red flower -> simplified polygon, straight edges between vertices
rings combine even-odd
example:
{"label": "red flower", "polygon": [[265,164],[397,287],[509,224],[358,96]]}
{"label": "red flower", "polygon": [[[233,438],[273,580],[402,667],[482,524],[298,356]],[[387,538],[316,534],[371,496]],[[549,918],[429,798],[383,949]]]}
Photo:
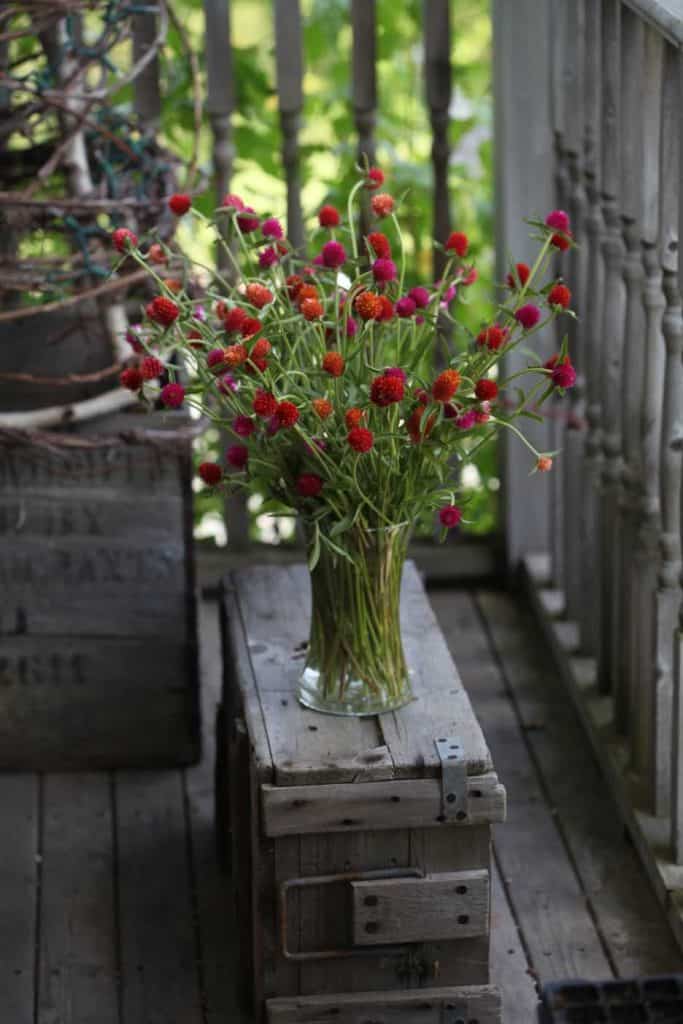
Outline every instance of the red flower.
{"label": "red flower", "polygon": [[122,387],[132,391],[136,391],[140,390],[143,384],[143,377],[140,371],[136,368],[127,368],[122,371],[119,377],[119,382]]}
{"label": "red flower", "polygon": [[461,382],[461,377],[457,370],[450,369],[442,372],[436,379],[432,387],[432,395],[437,402],[449,402],[453,397],[457,391]]}
{"label": "red flower", "polygon": [[382,193],[372,197],[371,203],[373,212],[376,216],[381,218],[387,216],[393,211],[394,205],[394,200],[392,196],[386,193]]}
{"label": "red flower", "polygon": [[255,231],[259,226],[259,219],[256,215],[255,217],[253,208],[248,206],[243,206],[244,214],[237,217],[237,224],[241,232],[245,234]]}
{"label": "red flower", "polygon": [[296,424],[300,416],[299,410],[295,404],[286,400],[281,402],[277,405],[276,412],[279,423],[282,427],[291,427]]}
{"label": "red flower", "polygon": [[263,325],[259,319],[253,317],[245,316],[240,327],[240,334],[246,341],[258,334],[261,330]]}
{"label": "red flower", "polygon": [[371,385],[370,394],[371,401],[379,407],[385,407],[402,400],[404,396],[405,389],[403,380],[399,377],[392,375],[382,375],[374,379]]}
{"label": "red flower", "polygon": [[508,337],[508,330],[500,325],[495,323],[490,326],[482,330],[477,336],[476,341],[479,346],[485,345],[492,350],[498,350],[504,345]]}
{"label": "red flower", "polygon": [[354,302],[354,309],[363,320],[371,320],[376,319],[377,315],[381,312],[381,306],[380,297],[374,293],[369,291],[365,291],[357,295]]}
{"label": "red flower", "polygon": [[149,247],[148,254],[150,261],[158,265],[162,265],[167,262],[167,258],[162,246],[158,243],[154,243]]}
{"label": "red flower", "polygon": [[273,293],[265,286],[257,282],[252,282],[247,285],[245,295],[248,302],[260,310],[269,303],[273,301]]}
{"label": "red flower", "polygon": [[558,306],[567,309],[571,301],[571,293],[568,287],[561,283],[556,283],[548,294],[548,303],[552,306]]}
{"label": "red flower", "polygon": [[576,382],[576,372],[571,362],[570,357],[566,354],[561,360],[555,355],[545,363],[545,368],[551,370],[551,379],[556,388],[565,389],[572,387]]}
{"label": "red flower", "polygon": [[515,263],[515,273],[509,273],[506,277],[506,283],[509,288],[515,289],[526,284],[530,276],[530,267],[524,262]]}
{"label": "red flower", "polygon": [[449,529],[457,526],[460,522],[462,518],[462,511],[457,506],[452,505],[442,507],[439,511],[439,518],[441,525]]}
{"label": "red flower", "polygon": [[424,407],[421,405],[414,409],[407,421],[406,427],[413,444],[419,443],[430,434],[435,424],[436,418],[434,414],[430,415],[428,418],[423,432],[421,422],[425,411]]}
{"label": "red flower", "polygon": [[310,322],[319,319],[323,316],[324,310],[323,306],[317,298],[305,298],[300,306],[301,313],[306,320]]}
{"label": "red flower", "polygon": [[169,298],[162,296],[157,296],[146,306],[146,313],[151,320],[166,327],[170,326],[177,318],[179,314],[179,307]]}
{"label": "red flower", "polygon": [[255,396],[253,400],[252,407],[255,413],[260,416],[267,419],[275,415],[278,409],[278,402],[274,395],[261,389],[257,389]]}
{"label": "red flower", "polygon": [[303,497],[316,497],[321,491],[323,487],[323,481],[318,475],[311,473],[304,473],[299,475],[296,482],[296,488],[299,495]]}
{"label": "red flower", "polygon": [[185,391],[182,385],[175,383],[169,383],[163,387],[160,394],[160,398],[163,404],[170,408],[179,408],[183,403]]}
{"label": "red flower", "polygon": [[243,445],[236,444],[228,447],[226,454],[226,461],[234,468],[239,470],[244,469],[247,464],[249,457],[249,453],[247,447]]}
{"label": "red flower", "polygon": [[138,243],[138,238],[132,231],[126,228],[119,228],[114,230],[111,237],[112,243],[117,250],[122,253],[126,252],[130,248],[135,248]]}
{"label": "red flower", "polygon": [[366,179],[366,188],[373,190],[380,187],[384,182],[385,176],[382,170],[377,167],[371,167],[368,172]]}
{"label": "red flower", "polygon": [[347,441],[351,448],[357,452],[362,453],[366,453],[373,447],[374,441],[374,436],[371,430],[358,426],[350,429],[347,437]]}
{"label": "red flower", "polygon": [[363,410],[356,408],[351,408],[345,412],[345,423],[348,430],[359,426],[363,418],[364,414]]}
{"label": "red flower", "polygon": [[239,331],[247,318],[245,311],[239,307],[233,307],[230,309],[225,309],[222,311],[217,310],[218,315],[222,318],[224,327],[227,333],[231,333]]}
{"label": "red flower", "polygon": [[223,472],[220,466],[214,462],[202,462],[198,468],[198,473],[201,479],[209,486],[213,486],[220,482],[223,476]]}
{"label": "red flower", "polygon": [[261,226],[261,231],[264,237],[268,237],[278,240],[283,238],[284,234],[282,226],[277,218],[270,217],[264,220]]}
{"label": "red flower", "polygon": [[223,349],[216,348],[209,351],[206,358],[207,367],[215,373],[219,373],[226,363],[225,357]]}
{"label": "red flower", "polygon": [[387,236],[380,232],[373,232],[368,235],[368,241],[377,258],[386,259],[391,259],[391,246]]}
{"label": "red flower", "polygon": [[221,202],[221,207],[229,207],[242,212],[245,208],[244,202],[238,195],[229,193],[224,196]]}
{"label": "red flower", "polygon": [[535,326],[539,321],[541,317],[541,313],[538,307],[532,303],[528,303],[519,308],[514,314],[514,317],[524,330],[529,330]]}
{"label": "red flower", "polygon": [[346,250],[340,242],[332,240],[324,244],[321,253],[323,263],[325,267],[334,269],[343,265],[347,258]]}
{"label": "red flower", "polygon": [[322,367],[323,371],[334,377],[339,377],[343,374],[345,367],[345,361],[343,357],[339,352],[333,351],[329,351],[324,356],[322,362]]}
{"label": "red flower", "polygon": [[570,230],[570,220],[568,215],[565,211],[557,209],[550,212],[546,218],[545,222],[546,226],[556,231],[562,232],[564,234],[569,234]]}
{"label": "red flower", "polygon": [[170,197],[168,204],[170,209],[175,215],[179,217],[185,214],[191,208],[191,199],[189,195],[185,194],[175,194]]}
{"label": "red flower", "polygon": [[487,379],[480,379],[475,386],[475,396],[481,401],[491,401],[496,398],[498,391],[498,387],[495,381]]}
{"label": "red flower", "polygon": [[304,284],[303,278],[296,274],[292,274],[287,277],[285,282],[290,299],[295,300],[297,297],[300,290]]}
{"label": "red flower", "polygon": [[569,231],[566,235],[559,233],[554,234],[551,238],[551,245],[561,251],[565,251],[569,249],[571,244],[572,238],[573,237]]}
{"label": "red flower", "polygon": [[331,402],[324,398],[312,399],[312,406],[317,415],[322,419],[328,418],[333,413],[333,407]]}
{"label": "red flower", "polygon": [[379,310],[374,319],[379,322],[387,321],[392,319],[395,312],[394,305],[387,296],[382,295],[378,297],[379,299]]}
{"label": "red flower", "polygon": [[256,425],[251,417],[242,414],[235,417],[232,426],[233,431],[239,436],[244,437],[249,437],[256,430]]}
{"label": "red flower", "polygon": [[260,269],[268,269],[279,262],[279,254],[271,245],[259,253],[258,261]]}
{"label": "red flower", "polygon": [[324,205],[320,210],[318,214],[319,223],[321,227],[333,228],[340,224],[340,215],[337,209],[331,205]]}
{"label": "red flower", "polygon": [[254,344],[249,357],[253,360],[258,360],[263,359],[269,355],[272,349],[270,342],[264,337],[257,340]]}
{"label": "red flower", "polygon": [[154,356],[146,356],[142,361],[140,368],[140,372],[145,380],[151,380],[159,378],[164,373],[164,367],[162,362]]}
{"label": "red flower", "polygon": [[478,279],[478,272],[476,267],[472,266],[466,273],[462,280],[463,286],[470,286],[475,283]]}
{"label": "red flower", "polygon": [[248,352],[246,348],[243,344],[235,344],[227,347],[223,352],[223,361],[226,366],[233,368],[243,364],[248,358]]}
{"label": "red flower", "polygon": [[445,244],[445,250],[455,252],[458,257],[464,258],[468,252],[469,242],[467,235],[457,231],[450,234]]}
{"label": "red flower", "polygon": [[536,469],[540,472],[547,472],[551,470],[553,463],[553,459],[548,456],[539,456],[536,465]]}

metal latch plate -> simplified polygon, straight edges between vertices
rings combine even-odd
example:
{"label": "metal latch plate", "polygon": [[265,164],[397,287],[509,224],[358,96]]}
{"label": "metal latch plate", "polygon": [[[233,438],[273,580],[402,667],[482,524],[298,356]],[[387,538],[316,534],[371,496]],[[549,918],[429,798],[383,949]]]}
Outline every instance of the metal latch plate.
{"label": "metal latch plate", "polygon": [[458,737],[445,737],[435,739],[435,745],[441,764],[442,806],[442,814],[446,820],[464,821],[468,816],[467,767],[464,752],[461,741]]}

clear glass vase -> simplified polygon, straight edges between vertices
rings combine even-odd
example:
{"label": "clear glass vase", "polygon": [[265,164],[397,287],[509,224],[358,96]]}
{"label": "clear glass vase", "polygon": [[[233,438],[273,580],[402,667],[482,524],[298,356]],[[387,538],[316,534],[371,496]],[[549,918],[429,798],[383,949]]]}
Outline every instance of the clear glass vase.
{"label": "clear glass vase", "polygon": [[409,523],[379,529],[353,528],[340,538],[354,563],[321,545],[319,559],[311,574],[312,615],[306,664],[299,685],[299,700],[305,706],[325,713],[350,716],[374,715],[401,707],[412,699],[411,686],[403,649],[400,626],[400,590],[410,531]]}

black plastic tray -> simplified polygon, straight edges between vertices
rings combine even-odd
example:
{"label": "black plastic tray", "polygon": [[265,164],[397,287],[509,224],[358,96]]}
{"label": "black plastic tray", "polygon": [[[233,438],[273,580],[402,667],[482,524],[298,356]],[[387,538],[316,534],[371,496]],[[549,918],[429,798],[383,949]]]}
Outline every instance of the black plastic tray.
{"label": "black plastic tray", "polygon": [[581,981],[553,982],[543,987],[539,1009],[539,1024],[683,1024],[683,973],[626,980],[613,980],[601,982]]}

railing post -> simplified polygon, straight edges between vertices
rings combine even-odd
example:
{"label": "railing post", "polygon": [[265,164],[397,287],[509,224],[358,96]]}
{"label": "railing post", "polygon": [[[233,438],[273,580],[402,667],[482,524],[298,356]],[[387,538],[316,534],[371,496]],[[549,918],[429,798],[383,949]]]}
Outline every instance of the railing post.
{"label": "railing post", "polygon": [[[433,203],[433,238],[444,244],[450,231],[450,213],[448,183],[448,166],[450,150],[448,135],[450,101],[451,97],[450,28],[448,0],[424,0],[424,38],[426,93],[432,131]],[[444,266],[444,254],[434,248],[433,259],[434,280],[440,279]]]}
{"label": "railing post", "polygon": [[[232,140],[231,118],[234,108],[234,90],[230,22],[230,0],[204,0],[207,80],[207,109],[213,137],[213,160],[214,192],[217,206],[229,189],[234,157],[234,148]],[[229,272],[230,260],[220,244],[217,248],[217,261],[221,272]]]}
{"label": "railing post", "polygon": [[[161,102],[159,80],[159,60],[156,54],[136,78],[134,86],[134,108],[143,131],[151,135],[155,134],[158,128],[161,115]],[[157,33],[157,16],[152,12],[134,14],[132,18],[133,52],[133,62],[140,60],[155,41]]]}
{"label": "railing post", "polygon": [[282,156],[287,185],[287,234],[295,250],[302,252],[304,245],[304,229],[301,202],[301,188],[299,162],[298,137],[303,98],[302,80],[303,72],[302,33],[300,5],[299,0],[275,0],[276,71],[282,139]]}
{"label": "railing post", "polygon": [[[355,128],[358,136],[357,155],[360,167],[366,162],[370,165],[374,164],[376,159],[374,134],[377,99],[376,74],[376,0],[352,0],[351,5],[352,37],[352,102]],[[365,236],[370,229],[369,195],[364,192],[362,199],[360,233]]]}

